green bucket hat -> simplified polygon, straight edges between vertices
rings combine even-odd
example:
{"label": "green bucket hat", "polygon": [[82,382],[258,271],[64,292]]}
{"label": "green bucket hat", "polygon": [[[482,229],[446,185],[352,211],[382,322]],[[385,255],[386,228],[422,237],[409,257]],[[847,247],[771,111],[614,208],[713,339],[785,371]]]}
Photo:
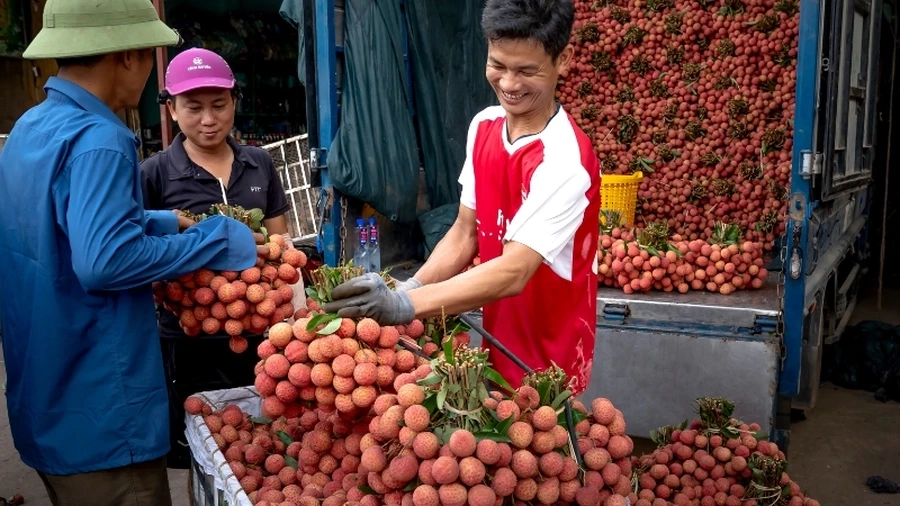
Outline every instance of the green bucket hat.
{"label": "green bucket hat", "polygon": [[161,21],[150,0],[47,0],[43,14],[43,27],[23,53],[23,57],[29,59],[71,58],[106,54],[124,51],[177,45],[181,39],[177,33]]}

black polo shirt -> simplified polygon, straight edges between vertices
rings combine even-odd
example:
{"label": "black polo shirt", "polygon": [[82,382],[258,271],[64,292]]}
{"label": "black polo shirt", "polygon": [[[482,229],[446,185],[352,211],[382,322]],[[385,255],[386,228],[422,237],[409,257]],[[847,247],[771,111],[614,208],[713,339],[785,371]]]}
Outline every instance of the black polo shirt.
{"label": "black polo shirt", "polygon": [[[197,214],[208,213],[212,204],[223,203],[219,181],[203,168],[191,161],[184,148],[184,134],[178,134],[169,148],[142,161],[141,172],[144,205],[147,210],[163,210],[180,209]],[[277,217],[287,213],[289,207],[282,183],[276,171],[271,157],[265,150],[255,147],[241,145],[229,136],[226,140],[235,153],[231,176],[226,191],[228,203],[248,209],[258,208],[262,210],[266,219]],[[160,311],[160,330],[163,337],[185,337],[177,317],[169,311]],[[223,330],[216,337],[229,337]]]}
{"label": "black polo shirt", "polygon": [[[203,168],[191,161],[184,148],[184,134],[180,132],[168,148],[144,160],[141,166],[144,207],[149,210],[161,210],[180,209],[197,214],[208,213],[213,204],[222,203],[222,194],[219,181]],[[248,209],[258,208],[262,210],[266,219],[277,217],[288,212],[289,206],[281,181],[276,171],[271,157],[265,150],[255,147],[241,145],[230,136],[226,140],[235,153],[231,176],[226,191],[228,203]]]}

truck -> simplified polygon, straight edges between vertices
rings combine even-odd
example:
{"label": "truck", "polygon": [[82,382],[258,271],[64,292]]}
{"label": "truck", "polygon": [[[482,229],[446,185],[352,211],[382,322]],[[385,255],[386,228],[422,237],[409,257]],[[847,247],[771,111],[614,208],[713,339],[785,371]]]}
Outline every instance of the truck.
{"label": "truck", "polygon": [[[838,342],[861,295],[861,287],[882,275],[885,254],[890,160],[890,130],[894,76],[894,20],[883,0],[799,0],[799,37],[796,58],[796,91],[785,233],[776,239],[769,265],[771,275],[763,288],[722,295],[694,291],[686,294],[657,292],[625,294],[620,290],[601,287],[598,293],[595,354],[592,379],[585,398],[608,397],[623,411],[631,436],[647,437],[649,430],[691,417],[695,398],[715,395],[735,401],[740,417],[758,422],[782,448],[790,448],[791,414],[812,412],[817,402],[825,346]],[[347,11],[352,11],[354,0],[303,0],[302,42],[306,49],[300,72],[306,74],[311,162],[319,188],[320,251],[325,263],[336,265],[344,257],[347,208],[329,176],[328,156],[344,111],[340,108],[342,84],[353,70],[340,62],[346,45],[354,43],[341,33]],[[436,77],[411,71],[409,48],[404,44],[403,53],[411,80]],[[405,224],[393,224],[397,236],[409,238]],[[479,8],[481,1],[467,0],[459,8]],[[410,107],[410,115],[419,119],[428,112]],[[487,104],[460,104],[474,110]]]}

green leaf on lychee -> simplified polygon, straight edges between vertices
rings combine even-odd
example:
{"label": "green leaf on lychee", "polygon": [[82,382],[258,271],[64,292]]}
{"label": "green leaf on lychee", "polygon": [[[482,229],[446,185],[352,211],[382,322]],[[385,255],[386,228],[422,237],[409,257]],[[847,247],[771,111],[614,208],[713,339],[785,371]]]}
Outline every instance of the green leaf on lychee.
{"label": "green leaf on lychee", "polygon": [[[444,357],[446,362],[451,365],[454,365],[453,340],[448,338],[443,344]],[[439,406],[443,405],[443,402],[438,402]]]}
{"label": "green leaf on lychee", "polygon": [[448,389],[442,389],[437,393],[436,404],[440,410],[441,409],[442,409],[446,400],[446,398],[448,394]]}
{"label": "green leaf on lychee", "polygon": [[273,421],[269,418],[260,416],[258,417],[253,417],[249,420],[255,424],[266,425],[271,424]]}
{"label": "green leaf on lychee", "polygon": [[334,333],[340,328],[342,320],[339,318],[335,318],[322,329],[317,332],[318,334],[323,335],[329,335]]}
{"label": "green leaf on lychee", "polygon": [[403,490],[403,492],[411,492],[417,488],[419,484],[417,480],[412,480]]}
{"label": "green leaf on lychee", "polygon": [[510,384],[495,370],[491,368],[486,367],[483,371],[484,378],[493,383],[497,386],[509,392],[514,391]]}
{"label": "green leaf on lychee", "polygon": [[441,376],[434,372],[431,372],[430,374],[421,380],[417,381],[417,384],[421,386],[432,386],[437,384],[441,382]]}
{"label": "green leaf on lychee", "polygon": [[288,446],[294,442],[293,439],[285,432],[283,431],[279,431],[276,433],[279,438],[284,444],[286,446]]}
{"label": "green leaf on lychee", "polygon": [[288,455],[287,454],[284,458],[285,464],[291,468],[295,470],[297,470],[299,466],[298,465],[298,461],[294,458]]}
{"label": "green leaf on lychee", "polygon": [[338,318],[338,324],[335,328],[331,333],[337,330],[340,326],[340,322],[339,318],[337,314],[319,314],[314,317],[308,322],[306,330],[311,331],[315,329],[318,325],[322,324],[326,324],[334,321]]}
{"label": "green leaf on lychee", "polygon": [[516,420],[514,416],[508,416],[505,420],[498,422],[495,426],[495,431],[500,434],[507,435],[509,428]]}
{"label": "green leaf on lychee", "polygon": [[474,434],[476,441],[480,441],[485,439],[492,440],[499,443],[507,443],[511,441],[508,436],[504,434],[500,434],[496,432],[492,431],[481,431]]}
{"label": "green leaf on lychee", "polygon": [[366,485],[359,485],[357,488],[361,491],[366,495],[378,495],[375,490]]}
{"label": "green leaf on lychee", "polygon": [[754,438],[758,441],[768,440],[769,436],[767,432],[760,430],[761,431],[757,431],[753,432],[753,434]]}
{"label": "green leaf on lychee", "polygon": [[437,410],[437,402],[436,395],[429,395],[423,402],[422,404],[428,411],[431,415],[444,410]]}
{"label": "green leaf on lychee", "polygon": [[561,393],[554,399],[550,405],[554,410],[558,410],[566,400],[572,396],[572,392],[570,390],[566,390]]}
{"label": "green leaf on lychee", "polygon": [[264,214],[262,210],[258,208],[254,208],[249,211],[250,219],[255,221],[260,222],[264,219]]}

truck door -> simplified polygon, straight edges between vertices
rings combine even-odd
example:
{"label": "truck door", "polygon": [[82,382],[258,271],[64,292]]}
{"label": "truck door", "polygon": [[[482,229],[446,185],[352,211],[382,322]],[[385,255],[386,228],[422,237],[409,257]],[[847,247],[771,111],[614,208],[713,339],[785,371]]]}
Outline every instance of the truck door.
{"label": "truck door", "polygon": [[873,154],[877,73],[881,0],[826,0],[823,4],[823,58],[821,67],[820,108],[817,145],[821,146],[822,160],[821,171],[813,179],[812,200],[829,201],[867,185],[871,178]]}

